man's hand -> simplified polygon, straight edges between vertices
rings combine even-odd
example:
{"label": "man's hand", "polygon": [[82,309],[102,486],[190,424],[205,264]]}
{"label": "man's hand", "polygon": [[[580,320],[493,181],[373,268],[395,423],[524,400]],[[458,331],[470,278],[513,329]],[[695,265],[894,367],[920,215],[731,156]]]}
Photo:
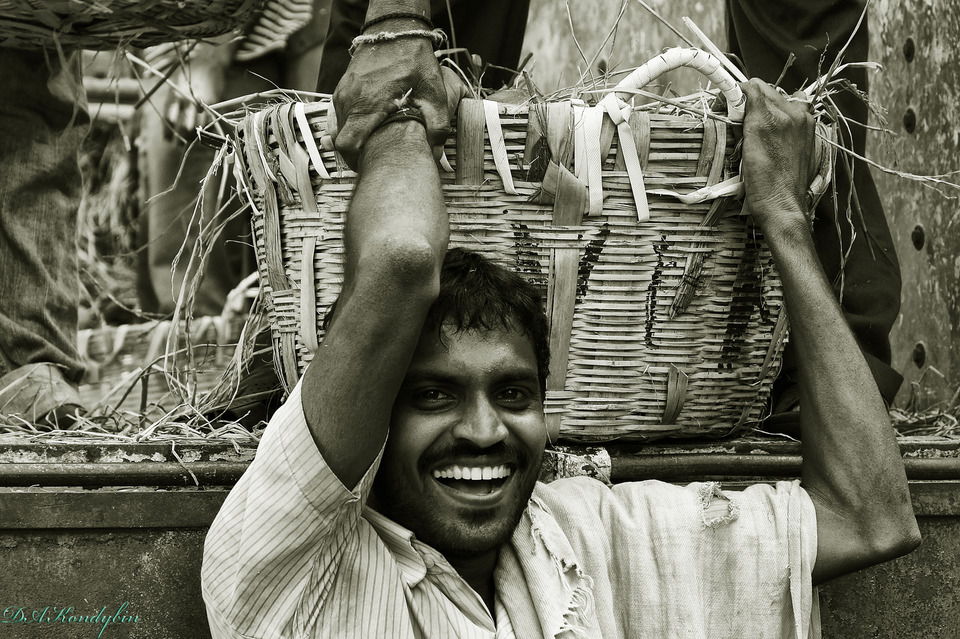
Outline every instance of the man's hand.
{"label": "man's hand", "polygon": [[[747,97],[743,145],[742,174],[745,186],[745,205],[755,220],[766,232],[771,225],[787,224],[802,220],[806,225],[806,216],[810,215],[808,190],[812,179],[815,123],[806,102],[799,100],[789,100],[768,83],[754,79],[740,85]],[[807,99],[801,92],[793,97]]]}
{"label": "man's hand", "polygon": [[[441,69],[433,52],[431,39],[413,36],[376,44],[366,44],[359,46],[333,96],[338,122],[338,132],[334,141],[337,149],[350,167],[356,169],[361,149],[372,132],[377,129],[386,117],[404,107],[417,107],[425,118],[428,141],[436,156],[450,132],[450,120],[456,104],[467,92],[467,88],[450,69]],[[401,31],[426,28],[421,24],[407,20],[391,20],[379,24],[370,32],[385,31]]]}

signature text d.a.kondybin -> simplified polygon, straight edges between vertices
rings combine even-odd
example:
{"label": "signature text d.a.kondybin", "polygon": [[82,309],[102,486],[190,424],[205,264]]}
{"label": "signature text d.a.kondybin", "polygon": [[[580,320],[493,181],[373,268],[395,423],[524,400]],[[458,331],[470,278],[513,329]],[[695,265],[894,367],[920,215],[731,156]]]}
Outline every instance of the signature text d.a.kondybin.
{"label": "signature text d.a.kondybin", "polygon": [[112,624],[126,624],[139,622],[139,616],[128,612],[129,602],[124,602],[112,611],[108,611],[108,606],[103,606],[96,612],[81,611],[72,606],[48,606],[33,609],[25,607],[9,606],[4,608],[0,617],[0,624],[88,624],[99,626],[98,639],[102,637],[107,627]]}

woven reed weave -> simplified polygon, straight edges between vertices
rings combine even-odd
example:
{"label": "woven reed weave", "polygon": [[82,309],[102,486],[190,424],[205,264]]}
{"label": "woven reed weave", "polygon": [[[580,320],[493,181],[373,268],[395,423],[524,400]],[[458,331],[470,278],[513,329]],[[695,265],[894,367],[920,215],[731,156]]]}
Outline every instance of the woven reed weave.
{"label": "woven reed weave", "polygon": [[[155,323],[80,330],[78,334],[78,351],[87,371],[79,386],[81,398],[85,407],[108,406],[128,415],[139,415],[142,402],[149,406],[157,403],[168,411],[180,403],[185,392],[179,394],[172,389],[163,373],[165,356],[172,358],[168,353],[168,340],[172,327],[169,321]],[[234,351],[242,323],[242,318],[201,317],[194,321],[191,345],[181,338],[179,348],[193,350],[188,356],[185,351],[179,354],[180,365],[190,361],[195,378],[190,380],[184,371],[171,369],[170,374],[184,383],[196,383],[195,392],[209,391],[217,385]]]}
{"label": "woven reed weave", "polygon": [[263,0],[0,0],[0,46],[30,49],[56,47],[94,49],[112,49],[123,45],[143,47],[170,41],[211,37],[228,33],[247,24],[264,4]]}
{"label": "woven reed weave", "polygon": [[[721,437],[735,434],[763,417],[770,388],[778,369],[786,328],[781,287],[770,253],[759,233],[741,214],[742,202],[727,197],[690,205],[654,191],[665,189],[686,193],[736,175],[732,127],[716,120],[635,110],[630,117],[649,207],[649,220],[638,223],[638,210],[614,125],[605,118],[599,138],[581,136],[602,160],[602,212],[588,215],[590,191],[571,175],[556,202],[541,195],[541,180],[529,179],[531,166],[542,166],[545,149],[527,108],[465,99],[461,104],[457,132],[444,151],[457,172],[441,174],[451,222],[451,244],[475,249],[517,271],[542,289],[551,326],[552,362],[545,405],[548,421],[567,439],[590,442],[611,439],[651,440],[663,437]],[[318,149],[330,115],[330,101],[281,105],[248,115],[237,133],[238,178],[255,208],[253,221],[261,280],[265,284],[278,361],[288,384],[296,382],[315,350],[324,314],[339,293],[342,277],[342,227],[356,177],[334,153]],[[575,131],[573,107],[568,103],[550,106],[551,129]],[[573,132],[558,143],[577,156]],[[491,142],[498,121],[505,148]],[[487,121],[493,104],[497,122]],[[501,155],[501,172],[494,156]]]}

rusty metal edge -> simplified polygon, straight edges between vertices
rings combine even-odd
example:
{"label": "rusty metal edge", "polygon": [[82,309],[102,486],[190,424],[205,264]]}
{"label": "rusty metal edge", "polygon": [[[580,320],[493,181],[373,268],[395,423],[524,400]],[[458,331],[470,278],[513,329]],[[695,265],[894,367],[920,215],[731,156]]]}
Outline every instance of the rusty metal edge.
{"label": "rusty metal edge", "polygon": [[[228,493],[225,488],[204,491],[58,492],[35,492],[7,493],[0,495],[0,534],[5,530],[123,530],[205,528],[211,524]],[[909,485],[916,515],[922,517],[960,517],[960,482],[913,482]],[[735,491],[757,482],[740,480],[725,483],[725,487]]]}
{"label": "rusty metal edge", "polygon": [[[105,487],[110,486],[232,486],[246,470],[248,462],[192,462],[186,463],[162,462],[85,463],[0,463],[0,487],[55,486]],[[660,479],[665,481],[752,478],[760,480],[800,477],[801,457],[796,455],[718,453],[635,455],[614,453],[611,457],[610,479],[614,482]],[[924,458],[906,457],[904,461],[907,475],[910,480],[941,481],[960,480],[960,457]]]}
{"label": "rusty metal edge", "polygon": [[188,463],[164,462],[129,462],[125,463],[8,463],[0,464],[0,486],[6,487],[43,486],[71,486],[94,487],[121,486],[231,486],[239,479],[249,464],[245,462],[192,462]]}
{"label": "rusty metal edge", "polygon": [[205,528],[211,524],[228,493],[225,489],[204,491],[58,492],[17,492],[0,494],[0,530],[47,529],[164,529]]}
{"label": "rusty metal edge", "polygon": [[[611,481],[616,482],[656,479],[671,481],[682,479],[694,480],[753,477],[760,478],[796,478],[800,476],[801,460],[800,455],[763,455],[712,453],[698,454],[669,454],[652,456],[638,455],[612,456]],[[941,481],[960,480],[960,458],[905,458],[904,463],[908,479],[914,480]]]}

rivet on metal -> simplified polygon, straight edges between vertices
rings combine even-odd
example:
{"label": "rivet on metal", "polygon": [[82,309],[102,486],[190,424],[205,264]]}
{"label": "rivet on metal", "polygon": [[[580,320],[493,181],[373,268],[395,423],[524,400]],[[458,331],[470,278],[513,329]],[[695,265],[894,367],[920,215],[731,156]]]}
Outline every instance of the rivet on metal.
{"label": "rivet on metal", "polygon": [[915,43],[912,37],[907,37],[904,43],[903,48],[903,53],[905,60],[909,63],[913,61],[915,56],[916,50]]}
{"label": "rivet on metal", "polygon": [[915,249],[920,250],[924,247],[925,241],[925,231],[921,225],[916,225],[911,234],[911,240],[913,245]]}
{"label": "rivet on metal", "polygon": [[908,108],[905,112],[903,116],[903,124],[904,128],[907,133],[911,133],[915,132],[917,120],[915,111],[911,108]]}
{"label": "rivet on metal", "polygon": [[925,346],[922,342],[918,342],[915,347],[912,353],[912,360],[918,368],[922,368],[924,366],[926,353],[925,350]]}

